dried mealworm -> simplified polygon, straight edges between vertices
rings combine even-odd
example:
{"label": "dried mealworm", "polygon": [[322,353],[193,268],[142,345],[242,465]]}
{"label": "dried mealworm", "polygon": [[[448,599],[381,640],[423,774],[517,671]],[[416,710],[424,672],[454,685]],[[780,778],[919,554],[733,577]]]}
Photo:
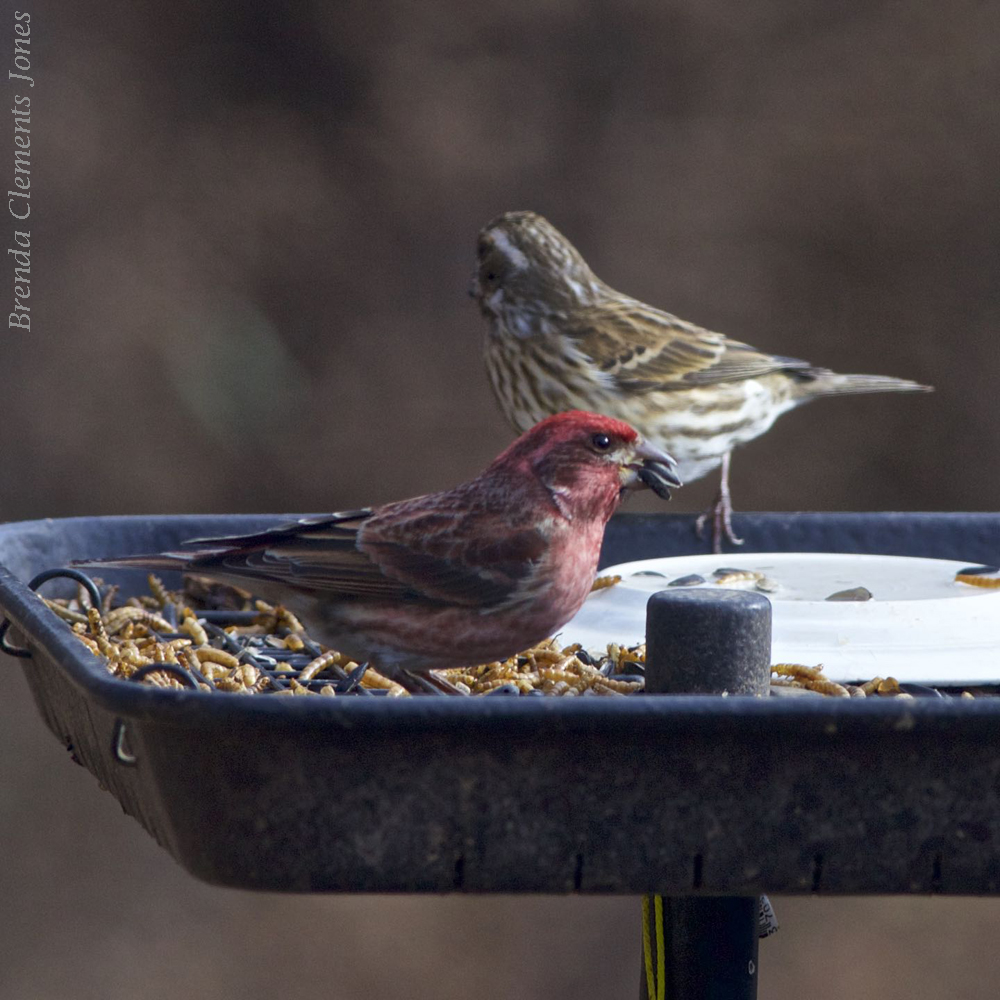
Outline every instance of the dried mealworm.
{"label": "dried mealworm", "polygon": [[89,609],[87,616],[91,632],[93,635],[103,655],[109,659],[114,659],[117,655],[116,649],[110,642],[99,610],[93,607]]}
{"label": "dried mealworm", "polygon": [[302,669],[299,675],[300,681],[306,681],[310,680],[318,674],[332,665],[340,665],[342,658],[341,654],[335,651],[327,651],[314,659]]}
{"label": "dried mealworm", "polygon": [[77,602],[80,607],[85,613],[93,606],[89,592],[82,583],[78,583],[77,590]]}
{"label": "dried mealworm", "polygon": [[715,580],[716,585],[724,586],[736,583],[752,582],[757,583],[764,575],[755,571],[741,570],[731,570],[717,576]]}
{"label": "dried mealworm", "polygon": [[813,690],[826,695],[838,697],[850,697],[850,693],[843,685],[825,678],[802,678],[800,681],[801,686],[809,690]]}
{"label": "dried mealworm", "polygon": [[633,682],[617,680],[613,678],[608,678],[600,677],[600,679],[594,681],[593,688],[601,692],[608,691],[618,694],[628,694],[640,690],[644,687],[644,683],[640,681]]}
{"label": "dried mealworm", "polygon": [[771,672],[780,676],[795,677],[813,679],[822,679],[822,664],[812,667],[799,664],[780,663],[771,665]]}
{"label": "dried mealworm", "polygon": [[964,573],[960,573],[955,576],[956,582],[962,583],[982,588],[1000,588],[1000,576],[993,576],[991,577]]}
{"label": "dried mealworm", "polygon": [[250,664],[240,664],[237,670],[237,674],[243,685],[249,688],[253,688],[261,676],[260,672],[257,668]]}
{"label": "dried mealworm", "polygon": [[232,670],[238,668],[240,664],[238,659],[232,653],[209,646],[202,646],[193,650],[196,656],[201,663],[215,663],[226,667]]}
{"label": "dried mealworm", "polygon": [[549,694],[557,696],[566,694],[570,689],[569,685],[564,681],[545,680],[542,685],[542,690]]}
{"label": "dried mealworm", "polygon": [[[177,630],[186,633],[191,636],[196,645],[201,646],[207,646],[209,642],[209,638],[204,628],[192,614],[186,614]],[[185,613],[189,610],[185,608]]]}
{"label": "dried mealworm", "polygon": [[64,605],[52,600],[43,597],[41,599],[51,611],[66,621],[72,624],[82,623],[89,624],[88,616],[71,610]]}
{"label": "dried mealworm", "polygon": [[168,632],[173,631],[173,626],[161,616],[145,609],[139,609],[132,607],[120,607],[108,613],[104,620],[107,631],[110,635],[114,635],[126,626],[129,622],[140,623],[162,632]]}
{"label": "dried mealworm", "polygon": [[292,611],[283,606],[278,606],[275,610],[275,615],[278,621],[278,624],[293,633],[298,633],[306,631],[304,627]]}
{"label": "dried mealworm", "polygon": [[386,690],[390,696],[396,695],[409,694],[403,686],[380,673],[375,669],[369,668],[361,679],[361,686],[365,687]]}
{"label": "dried mealworm", "polygon": [[192,649],[191,653],[194,658],[195,663],[205,677],[214,682],[217,682],[222,679],[231,680],[230,669],[221,664],[214,663],[209,661],[201,662]]}
{"label": "dried mealworm", "polygon": [[96,641],[89,636],[76,633],[74,633],[79,640],[95,655],[101,655],[100,649],[97,644]]}
{"label": "dried mealworm", "polygon": [[[177,651],[179,662],[190,670],[197,671],[210,679],[215,679],[211,677],[210,670],[212,666],[220,666],[208,664],[203,666],[192,647],[188,646],[179,648]],[[224,669],[219,667],[220,670]]]}
{"label": "dried mealworm", "polygon": [[177,655],[172,648],[161,643],[157,643],[152,647],[151,654],[155,662],[168,663],[179,663]]}
{"label": "dried mealworm", "polygon": [[119,585],[115,584],[108,587],[102,596],[101,609],[102,613],[106,614],[110,612],[115,598],[119,590]]}

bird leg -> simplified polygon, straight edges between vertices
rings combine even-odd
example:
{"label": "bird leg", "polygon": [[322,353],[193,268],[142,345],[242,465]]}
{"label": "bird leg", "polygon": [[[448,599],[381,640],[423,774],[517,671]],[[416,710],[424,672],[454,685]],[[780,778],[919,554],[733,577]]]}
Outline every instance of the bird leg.
{"label": "bird leg", "polygon": [[744,540],[736,536],[731,523],[732,509],[729,481],[729,472],[731,452],[726,452],[722,459],[720,487],[714,503],[696,520],[696,533],[699,538],[704,537],[704,530],[709,517],[712,519],[712,532],[713,552],[717,554],[722,552],[723,537],[734,545],[744,545]]}
{"label": "bird leg", "polygon": [[[452,695],[460,695],[464,693],[446,680],[431,672],[424,674],[418,673],[401,667],[391,673],[386,672],[385,676],[393,680],[411,694]],[[366,661],[349,673],[349,682],[341,693],[346,694],[352,692],[359,684],[370,664]]]}
{"label": "bird leg", "polygon": [[422,674],[404,669],[400,669],[393,678],[408,691],[412,694],[422,693],[436,695],[461,695],[465,693],[440,676],[432,672]]}

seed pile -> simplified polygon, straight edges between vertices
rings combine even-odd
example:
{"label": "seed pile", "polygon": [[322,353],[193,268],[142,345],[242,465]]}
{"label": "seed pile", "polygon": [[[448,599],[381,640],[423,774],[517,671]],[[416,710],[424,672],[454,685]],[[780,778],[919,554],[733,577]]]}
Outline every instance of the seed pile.
{"label": "seed pile", "polygon": [[641,690],[644,686],[645,644],[630,648],[609,644],[606,656],[598,662],[577,644],[561,648],[554,639],[550,639],[505,661],[466,669],[462,668],[441,671],[442,676],[464,693],[475,694],[508,693],[512,694],[595,695],[622,695]]}
{"label": "seed pile", "polygon": [[[874,696],[911,699],[919,695],[937,696],[940,692],[936,689],[921,685],[911,684],[903,685],[894,677],[876,677],[861,685],[837,683],[822,675],[822,666],[809,666],[798,664],[782,663],[771,665],[772,689],[809,691],[828,696],[857,698]],[[970,691],[963,691],[960,696],[968,698],[975,697]]]}
{"label": "seed pile", "polygon": [[[41,599],[52,611],[67,622],[77,638],[93,653],[106,659],[109,672],[126,680],[143,669],[142,681],[163,687],[186,688],[185,671],[201,690],[241,694],[403,696],[409,693],[399,684],[347,656],[313,641],[302,623],[287,609],[258,600],[241,590],[196,577],[186,577],[183,592],[168,591],[156,574],[149,574],[150,594],[130,598],[116,606],[117,587],[101,588],[101,606],[96,608],[82,584],[75,599]],[[462,694],[624,695],[644,688],[645,646],[628,649],[614,644],[597,660],[577,645],[562,648],[553,640],[548,640],[506,661],[439,672]]]}
{"label": "seed pile", "polygon": [[[115,608],[116,587],[103,590],[101,608],[95,608],[81,585],[75,600],[43,600],[53,612],[68,621],[76,637],[96,655],[105,657],[110,673],[127,679],[141,669],[166,664],[186,670],[203,690],[250,694],[267,692],[289,695],[316,694],[330,696],[360,688],[396,695],[405,693],[401,686],[333,651],[325,650],[309,638],[302,624],[289,610],[253,600],[245,592],[192,577],[183,593],[167,591],[158,577],[149,575],[151,594],[131,598]],[[152,684],[180,688],[190,686],[171,672],[152,671],[143,679]]]}
{"label": "seed pile", "polygon": [[[289,610],[255,599],[243,590],[198,577],[185,577],[184,591],[168,591],[156,574],[149,574],[149,595],[133,596],[117,604],[117,586],[100,587],[101,603],[97,608],[82,584],[75,599],[41,599],[54,613],[67,622],[75,635],[93,654],[105,658],[110,673],[126,680],[142,669],[145,683],[184,689],[192,678],[200,690],[241,694],[407,696],[409,692],[376,670],[311,640],[304,625]],[[619,696],[644,691],[646,645],[628,647],[613,643],[597,658],[576,644],[563,647],[551,638],[504,661],[437,672],[459,693],[469,695]],[[938,689],[877,677],[863,684],[842,684],[825,677],[821,666],[781,663],[772,666],[772,694],[815,694],[836,697],[889,697],[940,696]],[[772,590],[778,586],[759,573],[722,569],[713,574],[716,584],[750,583],[759,589]],[[955,577],[958,582],[990,587],[997,586],[996,567],[970,567]],[[594,590],[615,586],[621,577],[598,577]],[[702,577],[684,577],[667,586],[689,586],[706,582]],[[971,691],[961,691],[962,698],[975,697]]]}

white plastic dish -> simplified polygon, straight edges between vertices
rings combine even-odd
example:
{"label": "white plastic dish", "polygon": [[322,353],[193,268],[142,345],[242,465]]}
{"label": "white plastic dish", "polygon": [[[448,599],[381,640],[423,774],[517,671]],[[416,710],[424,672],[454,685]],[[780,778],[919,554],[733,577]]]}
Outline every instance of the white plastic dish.
{"label": "white plastic dish", "polygon": [[[561,631],[562,642],[578,642],[590,651],[603,650],[608,642],[633,644],[644,641],[646,604],[652,593],[669,589],[668,582],[694,574],[705,577],[703,588],[717,587],[712,573],[723,567],[762,573],[779,587],[765,595],[772,603],[772,663],[822,664],[826,676],[839,681],[863,681],[879,675],[922,684],[963,685],[1000,682],[1000,591],[956,582],[954,575],[971,563],[893,556],[819,553],[778,553],[684,556],[631,562],[602,569],[602,575],[621,575],[621,583],[593,593],[576,616]],[[830,594],[859,587],[868,588],[873,599],[865,601],[827,601]],[[723,584],[728,589],[757,589],[752,581]]]}

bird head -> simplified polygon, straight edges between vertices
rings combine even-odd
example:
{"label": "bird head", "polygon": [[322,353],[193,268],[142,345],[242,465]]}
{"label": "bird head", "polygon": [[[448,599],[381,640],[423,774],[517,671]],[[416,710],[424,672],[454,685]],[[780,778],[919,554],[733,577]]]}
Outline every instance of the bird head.
{"label": "bird head", "polygon": [[[470,295],[477,300],[485,316],[493,318],[519,310],[533,311],[542,315],[563,314],[593,300],[601,284],[574,246],[543,217],[533,212],[519,211],[504,214],[490,222],[479,234],[477,252],[477,268],[470,287]],[[509,325],[517,330],[517,322]]]}
{"label": "bird head", "polygon": [[581,516],[609,516],[628,492],[649,487],[666,500],[670,497],[669,488],[681,486],[671,456],[647,442],[626,422],[583,411],[570,411],[548,417],[523,434],[493,464],[508,469],[512,464],[540,480],[563,515],[571,520]]}

